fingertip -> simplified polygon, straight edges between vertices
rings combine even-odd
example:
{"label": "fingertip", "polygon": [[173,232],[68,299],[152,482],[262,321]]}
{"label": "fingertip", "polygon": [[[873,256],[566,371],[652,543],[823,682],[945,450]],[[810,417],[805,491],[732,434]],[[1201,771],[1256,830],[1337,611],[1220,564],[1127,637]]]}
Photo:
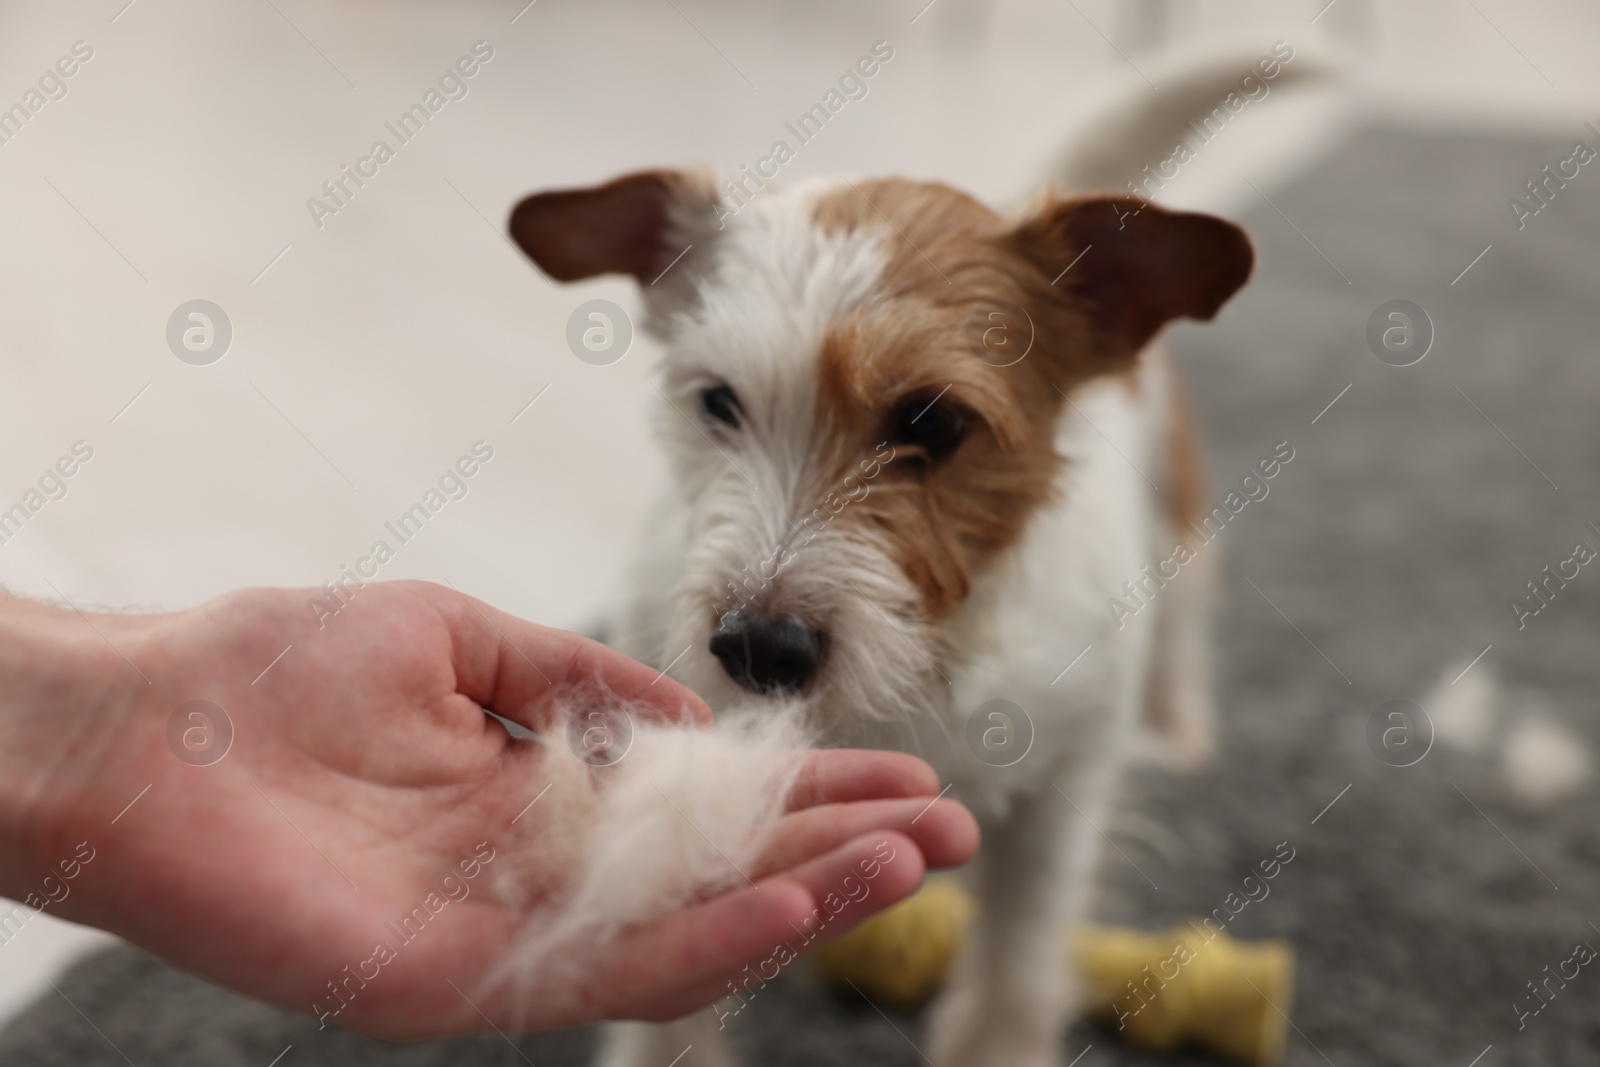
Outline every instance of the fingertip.
{"label": "fingertip", "polygon": [[877,885],[885,897],[872,911],[878,910],[907,897],[919,888],[928,867],[923,851],[911,837],[898,831],[885,831],[860,837],[856,840],[867,847],[872,858],[882,865]]}
{"label": "fingertip", "polygon": [[937,869],[961,866],[973,860],[981,843],[981,831],[977,820],[964,805],[950,799],[938,799],[917,821],[932,823],[922,845],[925,859],[930,868]]}

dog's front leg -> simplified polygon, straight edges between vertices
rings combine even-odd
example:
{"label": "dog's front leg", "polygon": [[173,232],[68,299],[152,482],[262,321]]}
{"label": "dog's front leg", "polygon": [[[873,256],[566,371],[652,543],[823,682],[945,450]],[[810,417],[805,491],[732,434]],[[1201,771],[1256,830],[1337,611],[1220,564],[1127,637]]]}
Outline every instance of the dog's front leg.
{"label": "dog's front leg", "polygon": [[735,1067],[735,1060],[712,1011],[705,1010],[664,1024],[638,1023],[611,1023],[604,1028],[596,1067],[700,1067]]}
{"label": "dog's front leg", "polygon": [[[1062,1028],[1077,1008],[1077,979],[1068,947],[1069,930],[1082,917],[1099,838],[1089,819],[1100,825],[1106,792],[1102,781],[1084,782],[1083,777],[1061,774],[1035,794],[1016,798],[1008,818],[984,825],[977,886],[980,909],[948,987],[932,1008],[928,1058],[941,1067],[1050,1067],[1058,1062]],[[1073,797],[1078,809],[1054,786],[1056,782]]]}

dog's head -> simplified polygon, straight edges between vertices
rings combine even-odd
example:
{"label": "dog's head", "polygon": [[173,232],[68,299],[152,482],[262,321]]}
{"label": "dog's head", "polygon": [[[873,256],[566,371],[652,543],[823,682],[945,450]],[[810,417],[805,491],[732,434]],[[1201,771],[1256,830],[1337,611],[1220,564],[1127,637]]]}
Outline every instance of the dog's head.
{"label": "dog's head", "polygon": [[879,719],[937,705],[964,647],[964,613],[973,592],[1054,492],[1060,460],[1053,443],[1057,417],[1076,385],[1129,369],[1151,336],[1174,317],[1210,318],[1248,276],[1254,256],[1242,230],[1209,216],[1172,212],[1132,198],[1043,199],[1021,218],[1008,219],[942,185],[896,180],[807,184],[786,192],[761,192],[735,210],[707,179],[678,171],[633,174],[594,188],[541,193],[519,203],[510,220],[512,238],[558,281],[622,272],[640,281],[651,332],[665,344],[662,421],[689,530],[662,663],[680,655],[673,672],[716,706],[756,693],[803,694],[815,707],[847,719]]}

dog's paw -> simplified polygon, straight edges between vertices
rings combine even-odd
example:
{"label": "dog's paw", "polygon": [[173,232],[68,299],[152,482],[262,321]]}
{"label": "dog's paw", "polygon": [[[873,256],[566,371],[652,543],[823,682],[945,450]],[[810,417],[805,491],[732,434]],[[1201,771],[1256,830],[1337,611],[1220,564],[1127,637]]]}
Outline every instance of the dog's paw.
{"label": "dog's paw", "polygon": [[1057,1041],[995,1028],[967,1033],[951,1042],[936,1042],[930,1046],[928,1058],[942,1067],[1060,1067],[1062,1062]]}
{"label": "dog's paw", "polygon": [[593,1067],[664,1067],[670,1062],[673,1067],[737,1067],[736,1061],[722,1035],[700,1017],[693,1016],[667,1024],[613,1023],[604,1028],[599,1052]]}
{"label": "dog's paw", "polygon": [[929,1031],[927,1058],[941,1067],[1061,1067],[1059,1033],[1063,1020],[1057,1011],[1031,1011],[1026,1004],[1008,1003],[976,991],[951,988],[934,1006]]}

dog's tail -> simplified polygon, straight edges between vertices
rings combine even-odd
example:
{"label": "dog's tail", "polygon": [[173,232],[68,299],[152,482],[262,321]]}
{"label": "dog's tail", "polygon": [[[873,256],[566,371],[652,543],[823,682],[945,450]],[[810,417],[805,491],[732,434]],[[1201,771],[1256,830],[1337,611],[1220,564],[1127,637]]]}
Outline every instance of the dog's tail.
{"label": "dog's tail", "polygon": [[1180,144],[1197,155],[1239,115],[1259,106],[1290,85],[1333,81],[1341,68],[1330,59],[1297,49],[1282,40],[1259,53],[1246,53],[1236,45],[1211,47],[1163,61],[1139,60],[1140,73],[1132,73],[1077,125],[1049,174],[1068,191],[1129,190],[1141,195],[1146,166],[1154,171],[1161,162],[1172,159]]}

